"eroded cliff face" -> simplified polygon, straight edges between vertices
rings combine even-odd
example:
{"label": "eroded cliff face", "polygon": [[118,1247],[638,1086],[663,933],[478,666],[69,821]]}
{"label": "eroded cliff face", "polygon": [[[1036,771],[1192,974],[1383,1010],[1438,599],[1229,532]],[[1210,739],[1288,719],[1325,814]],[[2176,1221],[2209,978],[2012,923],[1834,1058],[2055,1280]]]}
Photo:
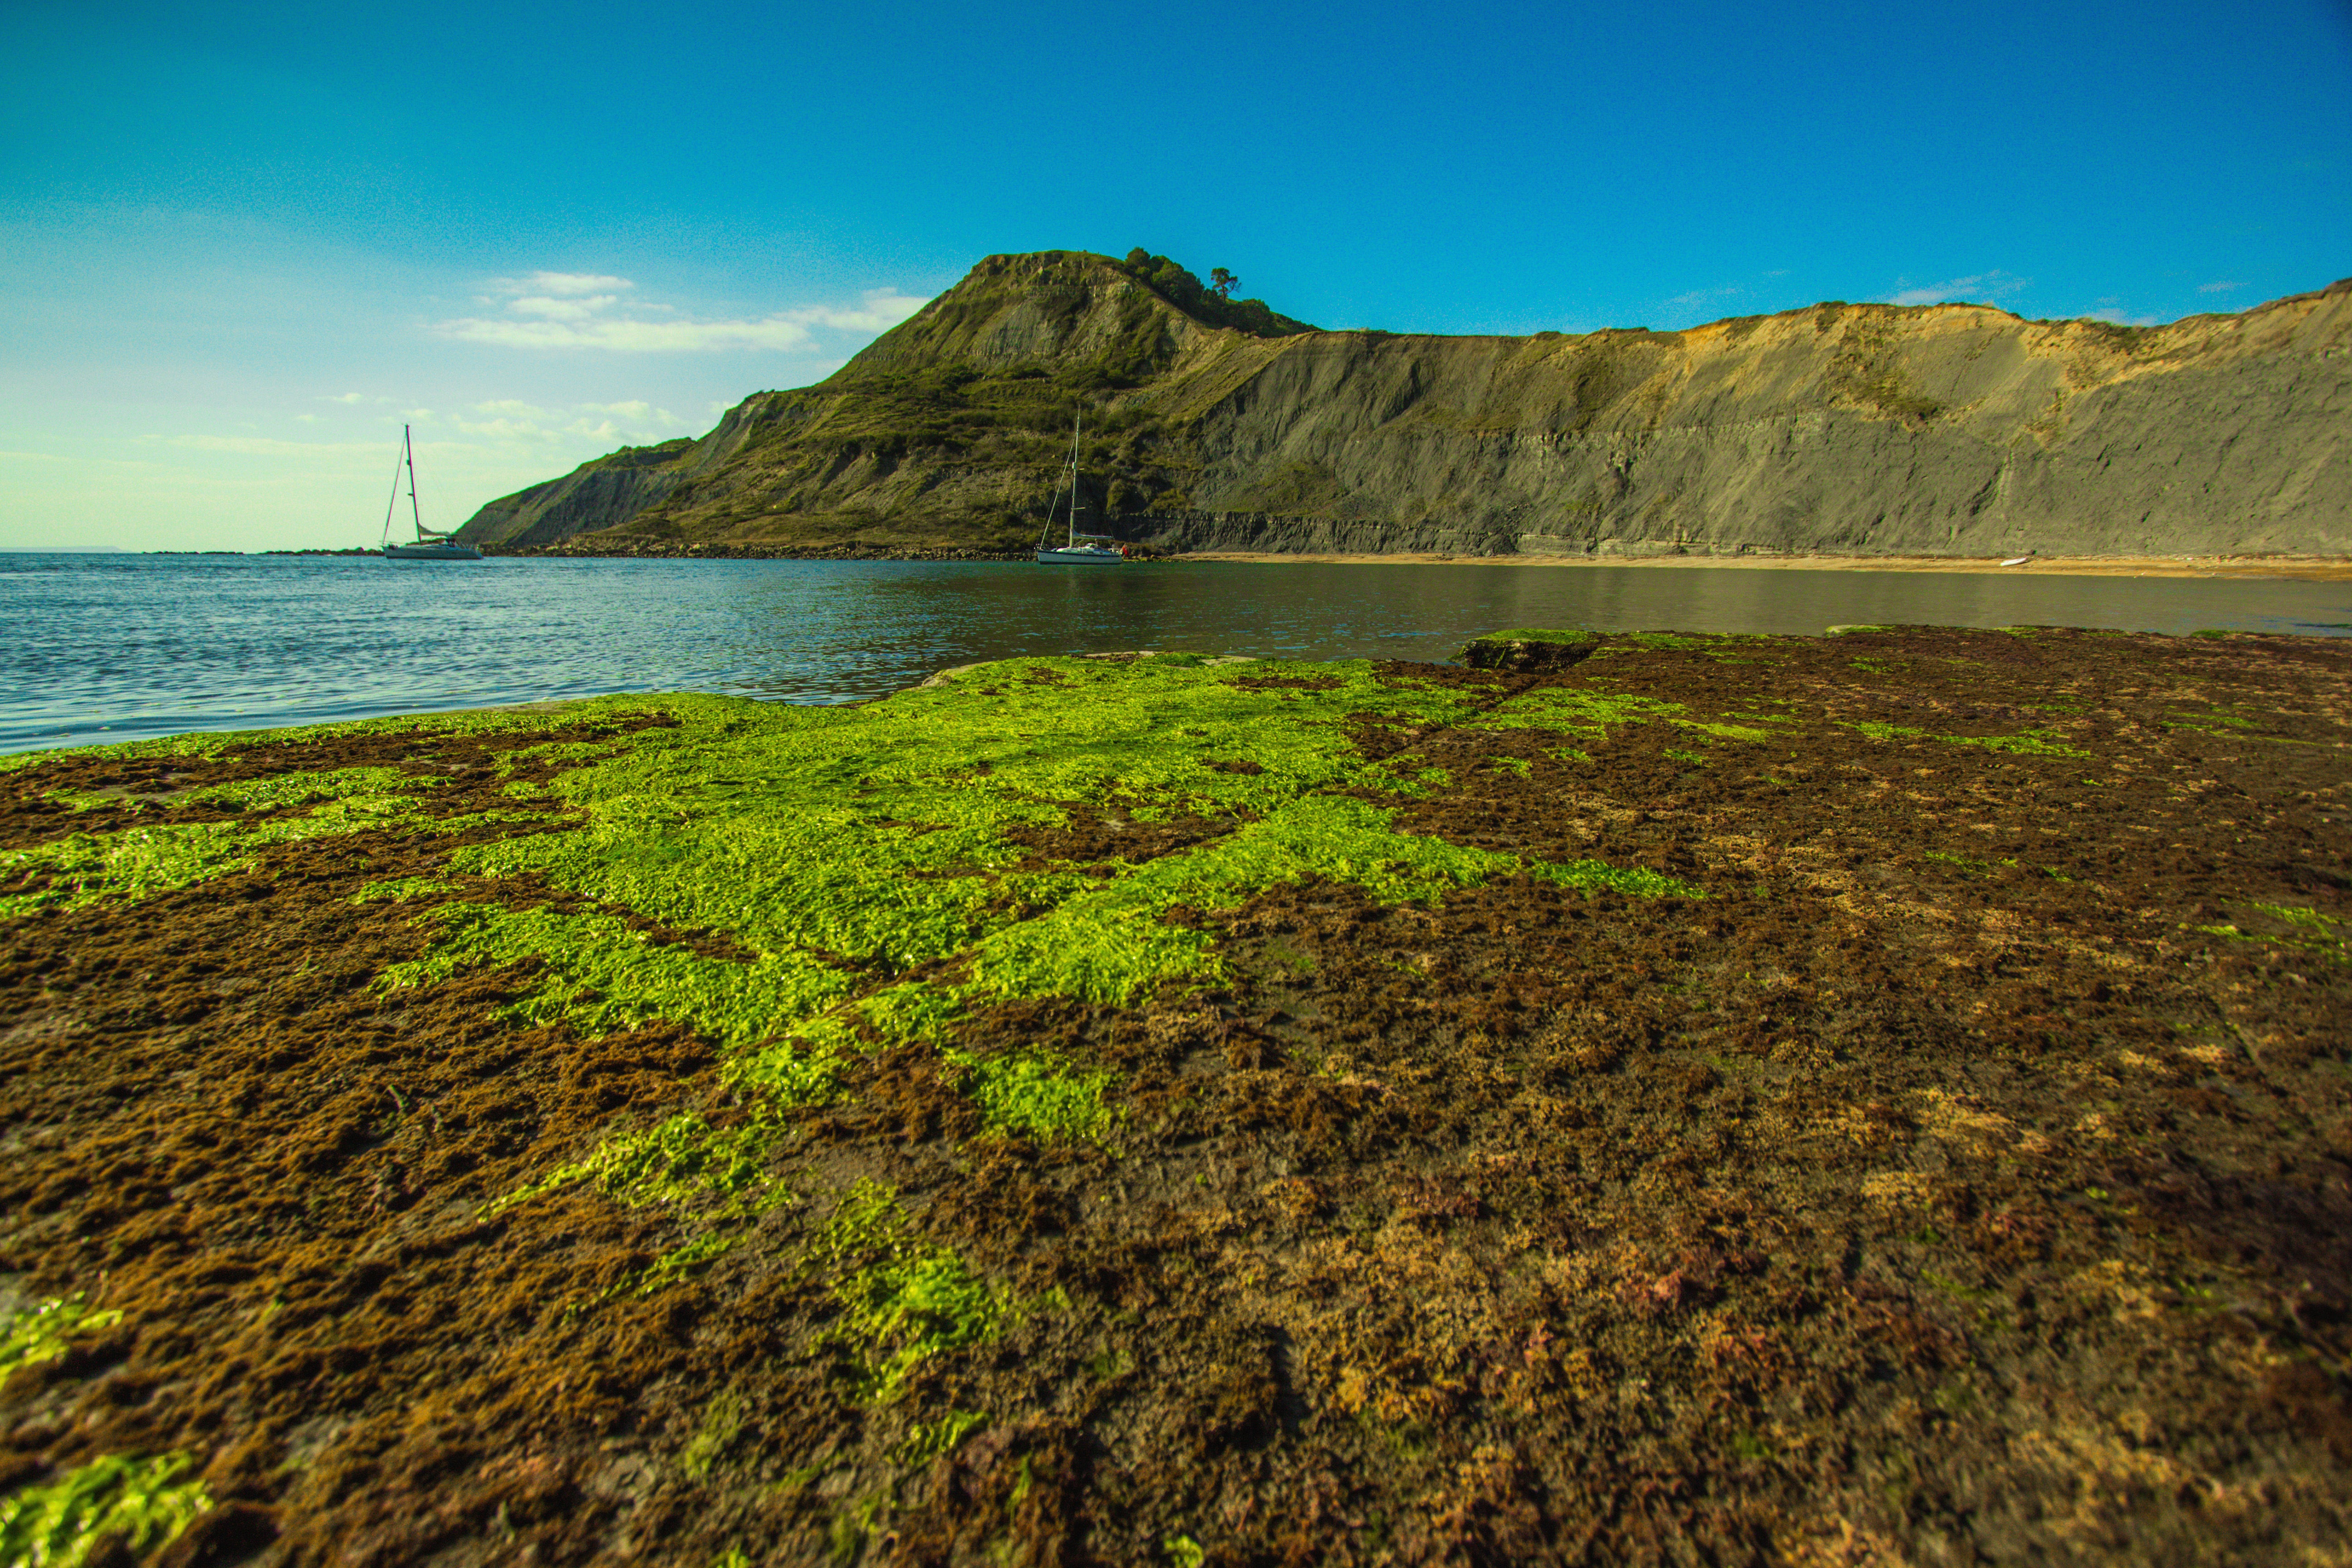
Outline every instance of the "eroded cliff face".
{"label": "eroded cliff face", "polygon": [[703,441],[619,455],[483,509],[467,537],[592,550],[1019,548],[1036,536],[1077,405],[1088,410],[1087,519],[1162,547],[1562,553],[1759,549],[1906,554],[2352,552],[2352,467],[2344,445],[2352,402],[2352,281],[2233,314],[2136,330],[2095,321],[2030,322],[1989,307],[1832,305],[1669,332],[1447,338],[1354,331],[1255,336],[1198,321],[1103,257],[1052,253],[992,258],[820,386],[748,399]]}

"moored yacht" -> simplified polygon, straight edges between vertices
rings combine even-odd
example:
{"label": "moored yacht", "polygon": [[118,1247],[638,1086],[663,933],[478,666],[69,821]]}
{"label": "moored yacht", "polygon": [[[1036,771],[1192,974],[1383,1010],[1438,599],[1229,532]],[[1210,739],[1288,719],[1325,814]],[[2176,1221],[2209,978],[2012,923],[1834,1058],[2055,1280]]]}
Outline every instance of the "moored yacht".
{"label": "moored yacht", "polygon": [[[415,492],[410,426],[404,425],[403,447],[388,507],[382,542],[383,554],[389,559],[419,560],[482,560],[479,550],[456,541],[452,535],[431,532],[423,529]],[[414,542],[394,542],[388,537],[404,473],[411,500]]]}
{"label": "moored yacht", "polygon": [[1124,546],[1113,536],[1082,533],[1077,531],[1079,502],[1079,447],[1082,413],[1074,419],[1073,447],[1066,470],[1070,491],[1070,505],[1066,545],[1050,547],[1045,542],[1049,534],[1054,506],[1060,497],[1058,483],[1035,552],[1038,563],[1089,565],[1121,565],[1128,558]]}

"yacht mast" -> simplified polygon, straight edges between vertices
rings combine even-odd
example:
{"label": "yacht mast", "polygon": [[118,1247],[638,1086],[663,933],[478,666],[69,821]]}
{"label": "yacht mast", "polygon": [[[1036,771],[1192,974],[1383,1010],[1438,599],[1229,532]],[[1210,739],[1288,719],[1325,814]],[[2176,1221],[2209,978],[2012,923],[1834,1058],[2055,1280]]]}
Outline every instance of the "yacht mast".
{"label": "yacht mast", "polygon": [[390,525],[394,513],[401,484],[404,465],[406,459],[406,431],[404,426],[403,457],[395,459],[394,482],[388,498],[386,517],[380,542],[388,545]]}
{"label": "yacht mast", "polygon": [[404,461],[406,467],[412,502],[412,519],[417,539],[421,542],[424,538],[415,489],[410,427],[404,424]]}
{"label": "yacht mast", "polygon": [[1069,466],[1071,479],[1072,498],[1068,529],[1068,546],[1075,548],[1076,541],[1076,524],[1078,513],[1079,499],[1079,463],[1080,432],[1082,426],[1082,407],[1074,417],[1073,447]]}

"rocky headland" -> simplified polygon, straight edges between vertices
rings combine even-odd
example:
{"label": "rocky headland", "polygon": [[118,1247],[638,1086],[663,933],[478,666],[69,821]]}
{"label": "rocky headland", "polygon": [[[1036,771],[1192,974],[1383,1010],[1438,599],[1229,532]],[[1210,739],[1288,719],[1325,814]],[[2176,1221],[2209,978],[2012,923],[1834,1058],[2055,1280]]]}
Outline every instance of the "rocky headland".
{"label": "rocky headland", "polygon": [[1038,535],[1076,407],[1087,411],[1087,519],[1160,550],[1633,559],[1675,554],[1820,553],[1871,557],[2352,555],[2352,279],[2235,313],[2139,329],[2093,320],[2032,321],[1984,305],[1825,304],[1682,330],[1464,337],[1314,329],[1252,301],[1223,300],[1173,262],[1137,251],[1123,260],[1076,251],[994,257],[818,386],[749,396],[704,437],[620,451],[481,508],[460,536],[494,551],[593,554],[988,556],[1024,551]]}

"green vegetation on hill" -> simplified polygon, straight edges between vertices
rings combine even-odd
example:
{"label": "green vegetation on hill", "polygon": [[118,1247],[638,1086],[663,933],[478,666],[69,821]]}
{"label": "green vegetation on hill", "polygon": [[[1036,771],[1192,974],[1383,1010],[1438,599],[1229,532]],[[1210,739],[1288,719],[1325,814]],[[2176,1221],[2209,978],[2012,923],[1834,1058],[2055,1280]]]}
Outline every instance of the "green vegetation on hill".
{"label": "green vegetation on hill", "polygon": [[[1186,313],[1213,325],[1241,331],[1255,336],[1273,338],[1318,331],[1316,327],[1273,311],[1261,299],[1233,300],[1226,294],[1203,286],[1195,275],[1170,258],[1135,247],[1118,263],[1119,268]],[[1230,278],[1219,268],[1217,276]]]}
{"label": "green vegetation on hill", "polygon": [[1240,279],[1221,267],[1203,280],[1174,259],[1138,247],[1120,258],[1074,250],[992,257],[816,387],[751,396],[702,439],[625,451],[484,508],[464,531],[470,541],[622,553],[1019,551],[1037,536],[1057,486],[1069,416],[1082,407],[1096,438],[1083,455],[1088,521],[1163,548],[1515,553],[1808,551],[1899,554],[2344,552],[2342,474],[2307,463],[2335,435],[2326,411],[2351,388],[2352,282],[2246,312],[2126,332],[2097,321],[2029,322],[1986,306],[1825,305],[1676,331],[1463,337],[1321,331],[1236,292]]}

